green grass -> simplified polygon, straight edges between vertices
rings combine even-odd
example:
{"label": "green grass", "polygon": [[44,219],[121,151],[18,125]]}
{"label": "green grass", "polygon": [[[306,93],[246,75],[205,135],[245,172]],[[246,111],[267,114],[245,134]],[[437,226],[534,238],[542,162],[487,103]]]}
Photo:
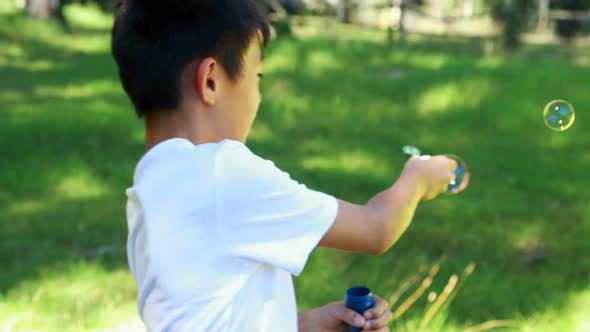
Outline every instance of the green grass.
{"label": "green grass", "polygon": [[[413,143],[428,153],[455,153],[465,158],[473,172],[471,187],[459,196],[446,196],[421,204],[411,228],[387,255],[372,257],[324,249],[315,250],[302,276],[295,280],[300,310],[341,299],[347,286],[365,284],[382,296],[388,296],[422,265],[431,266],[442,254],[448,257],[428,291],[440,292],[452,274],[460,274],[469,262],[478,266],[455,297],[430,326],[432,331],[454,331],[492,319],[518,320],[522,331],[590,331],[590,240],[589,186],[590,140],[586,109],[590,102],[588,79],[590,72],[582,50],[566,47],[529,47],[510,59],[486,55],[485,41],[414,37],[405,45],[387,47],[384,32],[348,30],[332,35],[306,32],[304,38],[275,41],[268,50],[261,108],[248,144],[254,150],[311,187],[360,204],[395,181],[405,161],[400,146]],[[0,7],[0,152],[0,270],[0,329],[8,331],[56,331],[139,330],[135,305],[136,291],[126,263],[125,188],[131,184],[131,175],[143,149],[143,130],[121,89],[109,51],[109,17],[75,7],[70,10],[76,32],[64,36],[54,23],[31,21],[15,11]],[[541,113],[546,102],[559,98],[569,100],[577,110],[577,122],[567,132],[555,133],[544,127]],[[424,296],[392,326],[395,331],[415,331],[429,305]],[[536,247],[547,247],[547,259],[537,264],[526,264],[525,256]]]}

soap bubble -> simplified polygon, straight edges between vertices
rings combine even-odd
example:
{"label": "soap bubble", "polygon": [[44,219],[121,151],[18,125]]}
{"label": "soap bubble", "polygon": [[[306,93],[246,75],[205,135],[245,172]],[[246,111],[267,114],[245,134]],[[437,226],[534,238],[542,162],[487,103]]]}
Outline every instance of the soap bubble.
{"label": "soap bubble", "polygon": [[544,121],[547,126],[551,129],[555,131],[564,131],[572,126],[575,120],[575,111],[571,104],[566,101],[562,100],[555,100],[548,103],[545,108],[543,112]]}
{"label": "soap bubble", "polygon": [[471,174],[468,168],[466,163],[459,157],[455,155],[451,155],[447,154],[447,157],[456,161],[458,166],[454,171],[455,177],[448,186],[448,193],[457,194],[461,192],[468,186],[470,179]]}

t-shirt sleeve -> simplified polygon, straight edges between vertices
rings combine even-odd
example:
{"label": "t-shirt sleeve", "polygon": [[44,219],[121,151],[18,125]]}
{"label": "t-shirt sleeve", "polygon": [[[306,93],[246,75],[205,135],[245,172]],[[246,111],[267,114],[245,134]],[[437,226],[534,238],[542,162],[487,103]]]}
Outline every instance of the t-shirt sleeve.
{"label": "t-shirt sleeve", "polygon": [[332,225],[336,217],[338,206],[337,200],[332,196],[312,190],[290,178],[289,174],[280,170],[271,162],[258,157],[242,144],[234,142],[225,146],[219,154],[216,163],[218,223],[232,254],[281,268],[295,275],[299,275],[304,267],[309,255]]}

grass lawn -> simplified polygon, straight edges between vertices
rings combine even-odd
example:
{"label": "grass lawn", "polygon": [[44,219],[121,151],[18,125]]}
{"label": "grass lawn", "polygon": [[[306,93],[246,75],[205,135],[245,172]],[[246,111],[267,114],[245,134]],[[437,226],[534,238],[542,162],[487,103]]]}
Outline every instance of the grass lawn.
{"label": "grass lawn", "polygon": [[[527,48],[511,58],[486,55],[484,41],[413,36],[405,45],[386,46],[384,33],[340,27],[331,33],[302,31],[298,38],[274,41],[267,52],[261,109],[247,145],[308,186],[360,204],[395,181],[406,159],[400,146],[413,143],[429,154],[452,153],[462,156],[473,171],[471,187],[459,196],[446,196],[421,204],[410,229],[386,255],[372,257],[323,249],[314,252],[302,276],[295,280],[300,310],[341,299],[347,287],[363,283],[384,297],[392,293],[422,266],[431,267],[443,254],[446,258],[429,288],[392,326],[394,331],[416,331],[430,304],[425,296],[431,292],[440,293],[451,276],[462,272],[471,261],[478,266],[449,304],[443,307],[428,328],[433,331],[457,331],[488,320],[517,320],[515,331],[590,331],[590,190],[590,137],[586,109],[590,105],[588,49],[560,46]],[[126,227],[124,189],[130,185],[133,169],[143,150],[143,130],[121,88],[109,52],[110,17],[72,6],[68,13],[77,32],[64,35],[54,23],[28,20],[6,4],[0,6],[0,152],[0,331],[141,331],[135,307],[136,292],[125,258]],[[577,121],[569,130],[557,134],[543,125],[542,108],[552,99],[566,99],[577,108]],[[421,279],[397,303],[396,308],[420,285]]]}

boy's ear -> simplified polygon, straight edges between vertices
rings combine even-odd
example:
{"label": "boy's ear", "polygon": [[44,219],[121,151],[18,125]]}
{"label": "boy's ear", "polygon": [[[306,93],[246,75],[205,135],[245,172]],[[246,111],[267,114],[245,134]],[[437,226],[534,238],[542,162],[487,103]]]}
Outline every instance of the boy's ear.
{"label": "boy's ear", "polygon": [[219,82],[219,78],[217,73],[217,69],[218,64],[214,58],[208,57],[201,61],[198,66],[195,79],[196,79],[195,85],[197,89],[197,92],[200,98],[205,104],[209,105],[213,105],[216,100],[216,96]]}

